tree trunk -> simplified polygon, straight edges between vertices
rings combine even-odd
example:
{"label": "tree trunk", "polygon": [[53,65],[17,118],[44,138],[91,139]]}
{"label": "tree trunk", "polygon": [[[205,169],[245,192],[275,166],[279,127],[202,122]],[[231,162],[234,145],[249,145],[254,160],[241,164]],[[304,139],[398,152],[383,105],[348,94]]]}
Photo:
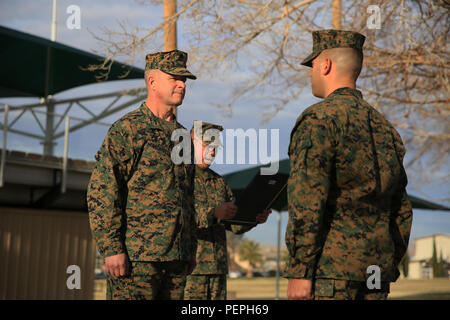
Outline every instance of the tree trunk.
{"label": "tree trunk", "polygon": [[[164,26],[164,51],[169,51],[177,49],[177,37],[176,20],[169,23]],[[165,21],[170,17],[176,14],[177,8],[177,4],[176,0],[164,0],[164,19]]]}
{"label": "tree trunk", "polygon": [[342,29],[341,20],[342,19],[341,14],[342,11],[341,6],[341,0],[332,0],[332,25],[333,29],[341,30]]}
{"label": "tree trunk", "polygon": [[[171,51],[177,49],[177,37],[176,20],[168,23],[164,26],[164,51]],[[177,8],[177,0],[164,0],[164,20],[167,21],[172,15],[176,14]],[[177,109],[175,106],[173,109],[173,113],[177,118]]]}
{"label": "tree trunk", "polygon": [[247,277],[249,278],[253,278],[253,267],[250,263],[249,266],[247,270]]}

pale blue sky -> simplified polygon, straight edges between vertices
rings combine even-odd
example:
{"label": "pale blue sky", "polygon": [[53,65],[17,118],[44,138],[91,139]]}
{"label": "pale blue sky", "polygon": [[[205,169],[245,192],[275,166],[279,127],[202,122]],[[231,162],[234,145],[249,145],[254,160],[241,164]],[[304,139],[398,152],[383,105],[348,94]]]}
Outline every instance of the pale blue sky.
{"label": "pale blue sky", "polygon": [[[188,88],[185,100],[179,111],[179,121],[188,128],[192,127],[193,120],[202,120],[221,124],[226,128],[238,129],[261,128],[278,129],[280,138],[279,159],[286,159],[290,133],[296,119],[305,108],[318,101],[307,89],[299,99],[291,103],[268,123],[261,125],[264,101],[255,97],[236,104],[231,117],[225,118],[212,103],[226,103],[230,95],[231,84],[237,80],[242,80],[246,75],[242,72],[224,72],[220,70],[215,78],[200,77],[195,81],[188,81]],[[58,0],[58,30],[57,41],[87,51],[101,53],[101,48],[89,31],[100,34],[101,28],[106,27],[114,29],[118,27],[118,21],[126,19],[136,25],[148,27],[161,21],[162,9],[148,6],[139,5],[136,1],[112,0],[89,1],[85,0]],[[4,26],[50,39],[51,27],[52,0],[43,0],[39,1],[27,0],[8,1],[0,0],[0,24]],[[106,133],[108,127],[99,125],[92,125],[71,135],[69,153],[70,157],[92,160]],[[436,233],[450,233],[450,212],[415,210],[411,239]],[[54,97],[58,99],[112,92],[112,91],[144,86],[144,80],[129,80],[85,86],[63,92]],[[422,198],[435,199],[449,198],[449,183],[431,183],[425,186],[414,183],[414,172],[408,172],[411,182],[408,188],[409,192]],[[277,215],[272,215],[266,224],[258,227],[245,235],[262,243],[276,243]],[[8,149],[14,149],[40,153],[42,148],[36,141],[12,134],[8,135]],[[69,30],[66,26],[67,13],[66,8],[70,5],[78,5],[81,10],[81,30]],[[235,171],[252,165],[213,165],[213,169],[222,174]],[[15,105],[37,101],[32,99],[1,99],[0,103]],[[138,107],[136,104],[102,121],[111,123],[122,115]],[[22,126],[39,129],[31,117],[22,119]],[[284,244],[284,233],[288,216],[284,212],[282,220],[282,244]],[[102,110],[98,102],[85,104],[95,112]],[[56,148],[56,155],[62,155],[62,139]],[[160,42],[153,47],[149,45],[148,51],[160,51]],[[78,117],[88,116],[82,111],[69,114]],[[134,64],[140,68],[144,67],[143,55],[141,61]],[[179,37],[179,49],[183,49],[184,44],[183,39]],[[101,103],[105,105],[109,102],[105,100]],[[324,28],[331,27],[325,24]]]}

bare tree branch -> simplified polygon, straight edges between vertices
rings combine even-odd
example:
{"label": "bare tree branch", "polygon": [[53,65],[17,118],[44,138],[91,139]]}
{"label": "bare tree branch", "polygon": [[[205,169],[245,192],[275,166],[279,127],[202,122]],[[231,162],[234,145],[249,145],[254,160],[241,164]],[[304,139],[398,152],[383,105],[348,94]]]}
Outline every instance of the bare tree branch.
{"label": "bare tree branch", "polygon": [[[358,83],[368,101],[387,116],[400,130],[404,139],[407,143],[408,153],[414,155],[407,164],[423,171],[424,167],[439,170],[448,165],[450,135],[450,87],[449,80],[450,58],[449,46],[450,22],[448,1],[342,0],[342,29],[362,32],[366,37],[364,48],[364,67]],[[268,121],[288,104],[297,100],[305,88],[309,88],[309,70],[299,65],[301,60],[311,52],[311,31],[331,28],[331,0],[267,0],[263,1],[241,0],[178,0],[179,11],[168,22],[177,19],[183,28],[179,35],[189,44],[190,67],[201,76],[216,76],[219,71],[229,73],[240,70],[246,77],[234,83],[232,93],[227,103],[217,106],[228,115],[232,115],[233,105],[244,99],[258,97],[262,100],[263,120]],[[164,22],[153,28],[145,29],[130,26],[127,22],[119,22],[117,31],[107,30],[96,37],[103,45],[107,59],[96,67],[106,74],[114,58],[125,57],[130,65],[144,50],[156,52]],[[379,29],[369,29],[367,22],[372,13],[367,10],[370,5],[377,5],[380,10],[381,24]],[[143,5],[162,5],[160,0],[139,0]]]}

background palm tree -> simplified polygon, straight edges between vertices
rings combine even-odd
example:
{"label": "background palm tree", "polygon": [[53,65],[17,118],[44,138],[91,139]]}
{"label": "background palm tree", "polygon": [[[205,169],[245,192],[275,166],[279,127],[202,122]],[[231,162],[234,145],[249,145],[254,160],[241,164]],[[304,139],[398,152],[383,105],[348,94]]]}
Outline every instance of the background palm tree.
{"label": "background palm tree", "polygon": [[237,270],[241,271],[241,267],[237,264],[236,259],[239,253],[239,247],[241,243],[243,240],[243,234],[236,234],[227,230],[226,232],[227,246],[227,251],[229,267],[230,272],[231,270],[235,271]]}
{"label": "background palm tree", "polygon": [[249,239],[243,240],[239,247],[239,251],[240,259],[249,263],[249,267],[247,275],[248,277],[252,277],[253,275],[253,270],[257,263],[261,262],[262,260],[262,256],[260,252],[260,248],[259,243],[253,241]]}

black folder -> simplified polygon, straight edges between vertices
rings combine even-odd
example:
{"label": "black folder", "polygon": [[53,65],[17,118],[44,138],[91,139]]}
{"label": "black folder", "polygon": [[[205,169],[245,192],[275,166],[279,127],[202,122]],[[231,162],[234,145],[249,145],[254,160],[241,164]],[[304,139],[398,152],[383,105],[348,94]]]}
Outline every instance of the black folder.
{"label": "black folder", "polygon": [[257,225],[256,216],[265,210],[270,209],[272,204],[275,202],[286,186],[289,175],[287,174],[278,173],[274,175],[256,175],[246,189],[240,194],[235,203],[238,208],[238,211],[232,219],[221,221],[227,224],[248,225]]}

